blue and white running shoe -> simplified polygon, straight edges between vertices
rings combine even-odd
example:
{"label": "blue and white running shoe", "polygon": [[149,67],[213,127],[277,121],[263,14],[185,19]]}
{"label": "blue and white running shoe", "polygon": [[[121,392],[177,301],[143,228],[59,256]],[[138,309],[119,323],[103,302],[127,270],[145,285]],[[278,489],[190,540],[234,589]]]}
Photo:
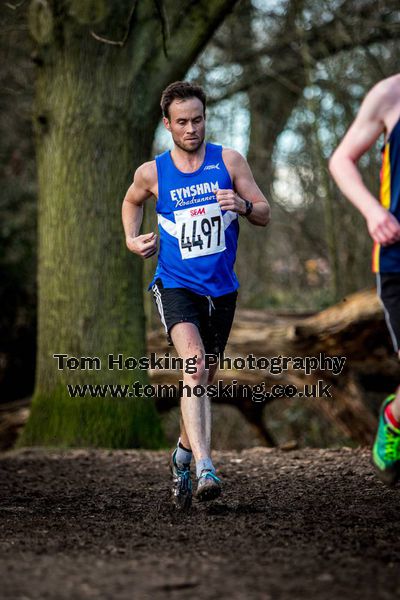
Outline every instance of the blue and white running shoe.
{"label": "blue and white running shoe", "polygon": [[171,490],[172,494],[172,502],[175,508],[179,510],[189,510],[192,502],[192,485],[190,469],[190,464],[184,465],[181,469],[176,463],[176,454],[177,450],[176,448],[171,457],[170,467],[172,476],[172,486]]}
{"label": "blue and white running shoe", "polygon": [[198,484],[196,492],[196,498],[200,501],[207,501],[215,499],[221,495],[222,488],[220,479],[213,472],[209,470],[203,470],[198,480]]}

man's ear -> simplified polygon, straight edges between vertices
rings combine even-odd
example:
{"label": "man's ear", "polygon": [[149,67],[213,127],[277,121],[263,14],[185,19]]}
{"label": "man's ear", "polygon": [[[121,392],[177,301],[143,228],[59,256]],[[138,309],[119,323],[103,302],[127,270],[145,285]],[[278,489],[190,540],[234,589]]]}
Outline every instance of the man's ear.
{"label": "man's ear", "polygon": [[165,117],[163,117],[163,123],[165,127],[168,131],[171,131],[171,127],[169,119]]}

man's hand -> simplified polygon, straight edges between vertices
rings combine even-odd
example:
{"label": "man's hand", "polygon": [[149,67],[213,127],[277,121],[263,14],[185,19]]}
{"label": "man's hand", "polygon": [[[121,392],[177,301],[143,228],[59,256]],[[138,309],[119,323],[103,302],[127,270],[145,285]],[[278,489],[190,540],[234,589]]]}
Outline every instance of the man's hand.
{"label": "man's hand", "polygon": [[366,219],[369,232],[374,241],[384,246],[386,246],[394,243],[400,241],[400,225],[395,216],[380,205],[377,204],[366,216]]}
{"label": "man's hand", "polygon": [[243,215],[246,211],[246,205],[245,201],[236,194],[234,190],[230,189],[220,189],[216,191],[216,197],[222,211],[223,210],[230,210],[238,213]]}
{"label": "man's hand", "polygon": [[261,226],[265,227],[270,222],[270,207],[265,197],[255,182],[250,168],[247,162],[243,156],[235,150],[223,148],[223,160],[231,178],[232,186],[235,190],[217,190],[216,197],[222,210],[230,210],[244,216],[246,213],[246,203],[245,199],[253,204],[253,208],[250,214],[245,219],[253,225]]}
{"label": "man's hand", "polygon": [[126,238],[126,244],[129,250],[145,259],[150,257],[157,252],[157,235],[153,232],[144,234],[134,237],[130,236]]}

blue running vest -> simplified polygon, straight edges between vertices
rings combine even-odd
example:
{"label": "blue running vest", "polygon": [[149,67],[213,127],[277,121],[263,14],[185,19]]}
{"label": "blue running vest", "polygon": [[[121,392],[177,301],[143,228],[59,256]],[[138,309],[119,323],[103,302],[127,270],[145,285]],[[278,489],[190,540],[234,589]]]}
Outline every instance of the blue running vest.
{"label": "blue running vest", "polygon": [[232,181],[222,158],[222,146],[207,143],[204,162],[198,170],[192,173],[183,173],[174,165],[169,150],[156,157],[158,180],[158,200],[156,204],[160,241],[157,267],[149,289],[158,277],[162,280],[164,288],[174,288],[183,287],[201,295],[220,296],[234,291],[240,286],[234,271],[239,230],[238,213],[231,211],[221,211],[215,195],[216,189],[233,189]]}
{"label": "blue running vest", "polygon": [[[380,203],[400,221],[400,119],[399,119],[390,134],[382,150],[382,165],[380,177]],[[374,241],[372,260],[373,271],[377,273],[383,273],[400,272],[400,241],[386,246],[382,246]]]}

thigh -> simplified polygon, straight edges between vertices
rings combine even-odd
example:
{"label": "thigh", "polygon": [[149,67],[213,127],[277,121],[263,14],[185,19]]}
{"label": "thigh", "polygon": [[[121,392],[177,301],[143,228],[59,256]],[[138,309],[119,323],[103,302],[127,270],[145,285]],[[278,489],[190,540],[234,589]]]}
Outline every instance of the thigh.
{"label": "thigh", "polygon": [[204,346],[199,329],[196,325],[190,322],[179,322],[171,327],[170,335],[175,348],[179,356],[185,359],[191,357],[196,356],[202,360],[204,357]]}
{"label": "thigh", "polygon": [[182,358],[184,363],[184,370],[183,377],[185,381],[204,385],[207,381],[208,377],[208,373],[205,368],[204,356],[205,352],[204,346],[198,327],[192,323],[186,322],[176,323],[171,329],[170,333],[173,344],[177,352],[178,356]]}

